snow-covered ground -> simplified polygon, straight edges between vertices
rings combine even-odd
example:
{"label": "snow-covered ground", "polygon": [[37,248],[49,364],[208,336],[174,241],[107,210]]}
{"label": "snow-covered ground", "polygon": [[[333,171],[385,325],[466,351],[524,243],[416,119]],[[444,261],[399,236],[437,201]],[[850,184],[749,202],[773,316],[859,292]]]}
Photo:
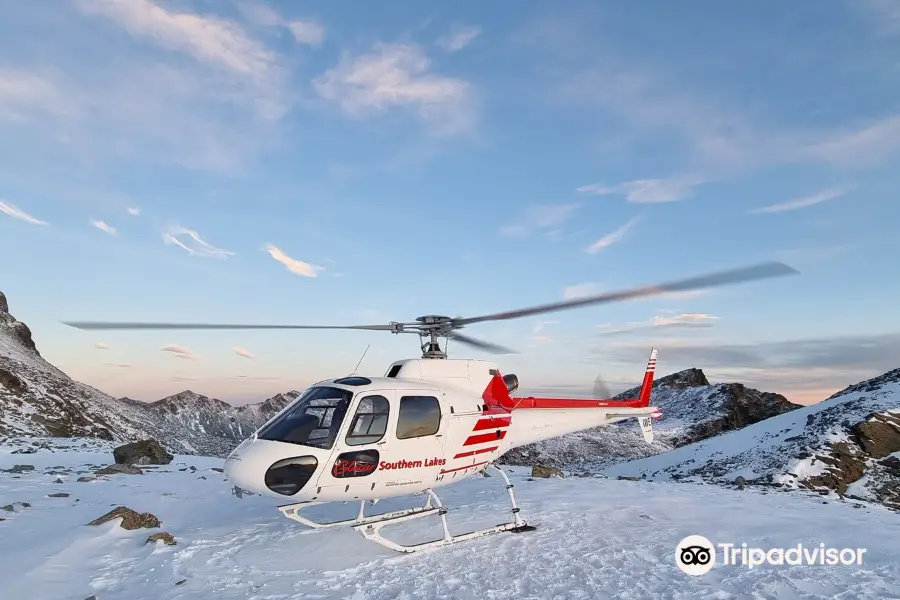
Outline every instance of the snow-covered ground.
{"label": "snow-covered ground", "polygon": [[[14,511],[0,510],[0,598],[79,599],[169,600],[178,598],[253,599],[348,598],[354,600],[409,598],[497,599],[642,598],[900,598],[900,519],[880,507],[858,506],[794,492],[737,491],[711,485],[584,478],[528,480],[528,469],[508,468],[525,516],[539,528],[524,534],[506,533],[409,555],[398,554],[365,540],[353,530],[311,530],[282,517],[275,509],[278,500],[257,497],[233,498],[218,459],[178,455],[170,465],[145,470],[143,475],[114,475],[83,483],[76,480],[113,461],[108,451],[81,448],[76,439],[69,450],[26,454],[0,453],[0,469],[33,464],[34,471],[0,474],[0,507],[12,503]],[[692,578],[675,567],[675,547],[690,534],[704,535],[715,543],[728,542],[766,548],[795,545],[867,548],[862,566],[767,566],[752,568],[718,565],[705,575]],[[504,522],[509,516],[502,480],[496,476],[465,481],[441,490],[452,531],[459,533]],[[96,527],[85,524],[120,505],[158,516],[161,528],[126,531],[114,521]],[[406,543],[439,537],[439,518],[429,517],[382,530]],[[144,545],[147,535],[163,530],[175,535],[176,546]],[[335,505],[310,514],[334,517],[355,514],[355,505]],[[415,498],[377,504],[379,511],[422,502]]]}

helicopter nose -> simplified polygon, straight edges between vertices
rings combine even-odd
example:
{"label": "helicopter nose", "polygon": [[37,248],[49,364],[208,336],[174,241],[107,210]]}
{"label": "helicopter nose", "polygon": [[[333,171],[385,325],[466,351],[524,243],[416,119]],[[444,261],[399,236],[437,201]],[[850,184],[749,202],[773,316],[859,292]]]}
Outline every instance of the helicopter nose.
{"label": "helicopter nose", "polygon": [[258,453],[253,451],[250,440],[246,440],[241,444],[225,459],[224,474],[232,485],[246,492],[263,493],[264,481],[259,477],[260,467],[264,470],[264,466],[258,464],[259,460]]}
{"label": "helicopter nose", "polygon": [[240,445],[227,457],[224,469],[226,476],[233,486],[243,491],[274,497],[294,496],[304,488],[309,481],[313,479],[319,465],[317,457],[308,453],[298,453],[296,445],[264,440],[255,440],[251,438]]}

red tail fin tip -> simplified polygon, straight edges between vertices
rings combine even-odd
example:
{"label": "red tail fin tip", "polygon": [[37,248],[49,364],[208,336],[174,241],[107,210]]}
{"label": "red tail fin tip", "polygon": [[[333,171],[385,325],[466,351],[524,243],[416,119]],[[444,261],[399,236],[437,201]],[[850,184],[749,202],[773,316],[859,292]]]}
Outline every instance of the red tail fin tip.
{"label": "red tail fin tip", "polygon": [[651,351],[647,367],[641,387],[639,396],[640,406],[649,406],[655,371],[658,352],[657,348],[652,348]]}

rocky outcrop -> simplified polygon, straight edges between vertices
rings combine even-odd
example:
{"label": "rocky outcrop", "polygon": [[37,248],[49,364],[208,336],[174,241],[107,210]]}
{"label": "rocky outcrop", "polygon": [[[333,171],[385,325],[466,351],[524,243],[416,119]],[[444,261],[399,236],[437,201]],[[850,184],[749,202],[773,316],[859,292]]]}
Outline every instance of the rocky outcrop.
{"label": "rocky outcrop", "polygon": [[817,455],[812,464],[816,464],[816,460],[826,466],[821,474],[810,476],[799,481],[799,486],[813,489],[825,488],[836,491],[840,496],[845,494],[850,484],[860,479],[866,471],[866,463],[865,456],[855,444],[845,442],[829,443],[823,454]]}
{"label": "rocky outcrop", "polygon": [[900,414],[884,412],[871,415],[865,420],[855,425],[853,431],[862,449],[870,458],[882,458],[896,452],[900,452]]}
{"label": "rocky outcrop", "polygon": [[127,530],[133,530],[141,528],[153,528],[160,527],[161,523],[159,519],[154,515],[147,512],[139,513],[125,506],[120,506],[87,524],[91,526],[97,526],[117,518],[121,518],[120,527]]}
{"label": "rocky outcrop", "polygon": [[562,471],[556,468],[542,465],[534,465],[531,473],[531,477],[544,478],[557,477],[561,478],[565,476]]}
{"label": "rocky outcrop", "polygon": [[[698,368],[690,368],[658,379],[654,381],[653,388],[664,387],[674,389],[683,389],[710,386],[710,383],[702,370]],[[639,392],[639,388],[635,388],[624,393],[628,397],[635,395]]]}
{"label": "rocky outcrop", "polygon": [[677,437],[674,441],[675,447],[693,443],[729,431],[736,430],[786,412],[796,409],[800,406],[790,402],[783,396],[779,394],[759,391],[745,386],[739,383],[729,383],[716,386],[723,399],[722,409],[724,413],[719,417],[690,426],[685,435]]}
{"label": "rocky outcrop", "polygon": [[878,497],[881,502],[900,509],[900,459],[890,455],[900,452],[900,412],[881,412],[868,415],[862,420],[847,428],[847,441],[829,443],[821,454],[817,454],[813,460],[819,460],[826,467],[821,474],[808,477],[798,482],[801,486],[813,489],[830,489],[841,495],[847,495],[851,485],[858,482],[871,471],[879,474],[877,481],[869,491]]}
{"label": "rocky outcrop", "polygon": [[172,534],[165,532],[159,532],[150,535],[145,543],[147,544],[154,543],[158,541],[162,541],[167,545],[176,545],[177,542]]}
{"label": "rocky outcrop", "polygon": [[168,453],[158,441],[154,439],[147,439],[123,445],[115,448],[113,452],[116,464],[139,465],[145,465],[154,464],[161,465],[168,464],[174,459],[173,455]]}

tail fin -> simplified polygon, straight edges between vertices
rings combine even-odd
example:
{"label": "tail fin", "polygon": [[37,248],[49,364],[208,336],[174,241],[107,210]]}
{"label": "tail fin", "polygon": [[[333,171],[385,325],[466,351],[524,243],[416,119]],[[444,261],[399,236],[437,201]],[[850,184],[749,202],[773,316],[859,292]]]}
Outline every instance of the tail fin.
{"label": "tail fin", "polygon": [[658,352],[657,348],[652,348],[647,367],[639,394],[639,407],[649,406]]}

